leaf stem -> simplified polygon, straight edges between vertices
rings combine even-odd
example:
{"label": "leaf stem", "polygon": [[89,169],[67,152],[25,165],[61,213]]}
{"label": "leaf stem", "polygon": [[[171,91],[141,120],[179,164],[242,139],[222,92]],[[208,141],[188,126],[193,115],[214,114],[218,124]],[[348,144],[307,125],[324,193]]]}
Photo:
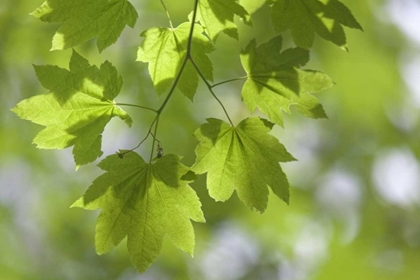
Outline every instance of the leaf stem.
{"label": "leaf stem", "polygon": [[149,107],[133,104],[125,103],[115,103],[115,105],[122,106],[127,106],[140,108],[152,111],[156,113],[157,113],[157,110],[154,109]]}
{"label": "leaf stem", "polygon": [[124,155],[130,152],[131,152],[140,147],[143,142],[150,136],[148,135],[152,135],[155,141],[155,136],[153,135],[151,131],[152,131],[153,126],[157,120],[158,118],[158,114],[154,119],[150,126],[148,130],[148,132],[145,137],[141,140],[137,146],[121,154]]}
{"label": "leaf stem", "polygon": [[[147,134],[136,147],[123,153],[123,155],[136,149],[152,134],[153,139],[149,162],[150,163],[152,162],[155,146],[155,142],[158,141],[156,137],[159,123],[160,116],[173,94],[178,83],[180,79],[188,61],[191,61],[198,74],[204,82],[212,95],[217,101],[221,106],[231,125],[234,126],[232,121],[229,116],[226,109],[223,104],[213,91],[212,88],[225,83],[238,80],[246,79],[248,77],[243,77],[232,79],[211,85],[206,79],[197,65],[193,59],[191,54],[194,30],[195,23],[196,19],[199,0],[195,0],[192,19],[187,45],[186,55],[170,89],[168,94],[162,104],[157,110],[147,107],[133,104],[121,103],[116,103],[116,105],[137,107],[155,112],[156,116],[150,126]],[[169,13],[163,0],[160,0],[169,20],[170,27],[173,29],[173,26],[170,18]],[[153,128],[154,128],[154,132],[152,133]]]}
{"label": "leaf stem", "polygon": [[242,76],[244,77],[240,77],[227,80],[211,85],[211,88],[213,88],[220,85],[231,82],[241,80],[247,79],[248,77],[246,76]]}
{"label": "leaf stem", "polygon": [[174,92],[177,85],[185,67],[188,60],[189,59],[185,58],[177,75],[167,96],[162,104],[157,111],[156,111],[159,116],[163,110],[166,106],[169,100]]}
{"label": "leaf stem", "polygon": [[217,97],[212,88],[212,85],[208,82],[195,62],[191,57],[190,60],[197,72],[203,81],[206,85],[213,97],[215,98],[222,108],[228,120],[233,127],[234,125],[226,109],[220,99]]}
{"label": "leaf stem", "polygon": [[[171,87],[167,96],[162,104],[156,112],[157,114],[155,120],[150,127],[148,135],[149,135],[154,124],[155,125],[154,135],[153,133],[154,140],[152,144],[152,149],[150,158],[150,162],[152,161],[156,138],[159,120],[160,115],[166,106],[168,102],[172,96],[179,81],[187,63],[191,58],[191,52],[193,36],[196,17],[197,13],[198,5],[199,0],[195,0],[194,8],[193,12],[193,16],[190,29],[187,45],[186,55],[183,61],[179,71]],[[167,10],[163,1],[164,0],[160,0],[166,11]],[[172,23],[170,22],[172,29]],[[156,120],[156,124],[153,123],[155,123]],[[169,18],[169,13],[168,16]]]}
{"label": "leaf stem", "polygon": [[170,16],[169,12],[163,0],[160,0],[161,3],[165,11],[167,18],[168,18],[171,29],[174,29]]}
{"label": "leaf stem", "polygon": [[196,20],[197,12],[199,1],[200,0],[195,0],[193,12],[193,16],[192,18],[190,31],[187,45],[187,49],[186,60],[190,59],[191,57],[191,53],[193,37],[194,27]]}
{"label": "leaf stem", "polygon": [[[155,144],[156,141],[158,141],[156,138],[160,115],[156,115],[158,116],[154,119],[156,120],[154,132],[152,135],[153,136],[152,147],[150,156],[149,163],[151,163],[153,156]],[[151,125],[150,130],[152,127]]]}

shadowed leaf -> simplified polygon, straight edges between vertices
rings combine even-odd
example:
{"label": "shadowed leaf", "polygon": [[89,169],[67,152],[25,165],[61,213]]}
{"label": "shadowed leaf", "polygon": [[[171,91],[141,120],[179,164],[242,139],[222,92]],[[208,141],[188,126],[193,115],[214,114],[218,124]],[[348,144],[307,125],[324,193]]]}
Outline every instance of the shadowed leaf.
{"label": "shadowed leaf", "polygon": [[31,14],[45,22],[53,22],[64,23],[58,30],[53,38],[52,46],[52,50],[63,50],[75,46],[92,38],[97,37],[97,46],[100,52],[109,46],[115,43],[126,25],[134,28],[138,15],[131,3],[126,0],[93,0],[89,1],[71,0],[61,1],[63,0],[47,0]]}

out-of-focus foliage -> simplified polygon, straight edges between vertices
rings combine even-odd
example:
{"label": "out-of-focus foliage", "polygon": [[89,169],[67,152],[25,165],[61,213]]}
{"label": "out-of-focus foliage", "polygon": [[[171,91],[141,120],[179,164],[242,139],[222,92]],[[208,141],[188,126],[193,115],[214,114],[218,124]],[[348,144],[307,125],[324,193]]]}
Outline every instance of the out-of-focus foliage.
{"label": "out-of-focus foliage", "polygon": [[[51,38],[58,26],[43,24],[28,14],[44,1],[3,0],[0,9],[0,178],[0,279],[320,279],[419,279],[420,245],[420,179],[419,104],[405,83],[408,66],[419,53],[420,46],[406,38],[388,19],[392,3],[414,1],[371,0],[343,1],[352,11],[364,28],[364,33],[347,30],[346,35],[350,53],[345,53],[330,43],[315,39],[311,62],[307,67],[327,72],[337,85],[319,95],[330,120],[308,120],[296,114],[285,116],[286,131],[276,127],[274,131],[298,161],[285,166],[291,186],[291,199],[289,207],[273,197],[263,215],[250,211],[236,199],[223,203],[214,202],[208,195],[202,178],[192,185],[200,197],[207,224],[193,224],[196,231],[196,250],[194,260],[165,241],[158,260],[145,275],[138,275],[132,267],[125,249],[119,246],[106,256],[96,256],[93,245],[94,221],[98,213],[87,213],[68,207],[101,172],[89,164],[84,170],[75,171],[71,151],[40,151],[30,144],[34,135],[42,129],[20,120],[9,110],[21,100],[45,91],[37,81],[31,64],[57,64],[65,68],[72,51],[50,52]],[[77,48],[77,52],[90,57],[92,63],[99,64],[108,58],[125,80],[119,98],[156,107],[155,92],[145,66],[135,61],[140,32],[152,26],[167,26],[167,19],[158,1],[133,1],[140,18],[134,29],[124,28],[121,41],[98,54],[94,39]],[[183,163],[191,166],[196,155],[188,148],[198,143],[192,134],[206,117],[219,113],[213,99],[207,94],[196,94],[194,106],[201,105],[199,112],[181,95],[176,95],[161,119],[160,138],[164,142],[166,154],[172,151],[185,155]],[[275,34],[269,21],[270,8],[248,0],[243,5],[250,9],[254,30],[237,20],[239,43],[221,33],[216,44],[223,47],[211,54],[214,68],[216,82],[228,76],[235,78],[245,75],[238,57],[226,57],[225,52],[244,48],[254,36],[259,45]],[[134,130],[110,123],[105,130],[103,149],[108,155],[120,148],[132,148],[147,131],[152,116],[149,112],[129,110],[131,117],[145,121],[133,124]],[[242,119],[248,113],[245,104],[239,104],[242,82],[238,81],[214,89],[224,102],[235,109],[234,120]],[[191,9],[189,2],[167,0],[167,5],[175,25],[184,21]],[[286,35],[284,45],[294,47],[292,39]]]}

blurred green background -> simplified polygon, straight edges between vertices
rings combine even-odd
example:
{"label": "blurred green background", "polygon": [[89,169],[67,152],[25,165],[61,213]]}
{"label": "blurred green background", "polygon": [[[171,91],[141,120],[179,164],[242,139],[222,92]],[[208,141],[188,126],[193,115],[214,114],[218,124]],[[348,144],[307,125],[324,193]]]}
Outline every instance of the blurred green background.
{"label": "blurred green background", "polygon": [[[267,211],[262,215],[248,209],[235,197],[225,203],[217,203],[207,196],[203,176],[192,185],[200,196],[207,224],[194,224],[196,231],[196,251],[193,259],[167,242],[156,263],[143,276],[137,273],[130,262],[124,243],[105,256],[96,256],[94,248],[95,219],[99,213],[68,208],[101,172],[92,163],[76,172],[70,149],[60,151],[38,150],[30,143],[41,127],[19,119],[9,110],[21,100],[47,91],[37,81],[31,64],[50,64],[67,67],[71,50],[50,52],[51,38],[59,25],[43,23],[27,14],[42,4],[42,0],[1,0],[0,8],[0,279],[222,279],[283,279],[288,280],[361,279],[420,279],[420,122],[420,2],[416,0],[344,0],[365,29],[364,33],[347,29],[349,54],[318,38],[311,53],[312,60],[306,68],[324,71],[338,84],[330,90],[318,94],[329,116],[329,120],[307,120],[295,112],[285,118],[285,129],[275,128],[273,132],[299,161],[283,165],[292,186],[290,206],[271,195]],[[166,17],[158,1],[132,0],[140,15],[135,29],[126,28],[118,42],[99,55],[93,39],[75,48],[97,66],[107,59],[115,65],[124,79],[123,91],[116,101],[157,107],[163,99],[157,100],[147,70],[147,65],[135,61],[141,31],[153,26],[167,26]],[[195,129],[209,117],[225,118],[220,108],[202,85],[193,104],[180,94],[175,95],[162,116],[158,134],[166,152],[182,155],[185,164],[191,165],[195,158],[193,151],[196,141],[192,135]],[[268,19],[270,10],[265,6],[260,7],[261,0],[247,0],[241,2],[253,12],[254,30],[238,22],[241,37],[238,42],[222,35],[217,42],[217,49],[211,56],[214,65],[216,82],[245,75],[236,54],[254,36],[260,44],[274,35]],[[121,148],[132,148],[144,136],[153,117],[149,112],[126,108],[136,122],[131,130],[116,118],[107,127],[104,134],[103,150],[108,155]],[[216,92],[226,105],[235,122],[247,117],[248,113],[240,98],[241,81],[216,87]],[[167,0],[167,5],[175,25],[185,21],[194,1]],[[137,152],[149,155],[150,143],[145,143]],[[285,34],[286,46],[292,46],[289,35]]]}

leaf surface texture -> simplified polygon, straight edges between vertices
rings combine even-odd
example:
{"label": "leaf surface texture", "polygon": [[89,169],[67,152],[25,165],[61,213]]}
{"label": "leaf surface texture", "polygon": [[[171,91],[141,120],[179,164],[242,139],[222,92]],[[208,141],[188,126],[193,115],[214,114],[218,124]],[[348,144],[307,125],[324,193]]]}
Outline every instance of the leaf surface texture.
{"label": "leaf surface texture", "polygon": [[188,172],[188,168],[181,164],[178,157],[174,155],[166,155],[151,164],[146,163],[138,154],[131,152],[121,158],[117,155],[108,156],[98,166],[106,172],[95,180],[84,195],[71,206],[76,207],[81,207],[89,210],[102,209],[97,221],[95,239],[97,254],[103,254],[109,251],[127,237],[127,247],[133,263],[140,272],[144,272],[157,257],[162,247],[165,235],[179,248],[193,256],[195,240],[194,231],[190,220],[205,222],[198,197],[187,181],[181,180],[182,175]]}
{"label": "leaf surface texture", "polygon": [[97,36],[97,46],[100,51],[115,43],[126,25],[134,27],[138,16],[137,12],[129,1],[124,0],[47,0],[31,14],[45,22],[63,23],[63,25],[58,29],[53,38],[52,46],[52,50],[61,50],[75,46],[92,38]]}
{"label": "leaf surface texture", "polygon": [[[182,64],[186,58],[188,40],[191,24],[189,23],[184,23],[174,29],[168,28],[151,28],[145,31],[140,35],[145,38],[138,50],[137,57],[138,61],[149,63],[148,67],[151,78],[158,95],[164,93],[172,83],[179,72]],[[192,49],[191,56],[206,79],[212,81],[213,79],[213,69],[212,64],[207,54],[214,50],[213,44],[202,34],[203,30],[201,26],[196,23],[192,40]],[[198,85],[198,77],[197,72],[191,62],[188,60],[177,86],[179,90],[192,100],[196,92]]]}
{"label": "leaf surface texture", "polygon": [[236,24],[234,22],[234,16],[236,15],[243,19],[245,23],[250,24],[250,18],[246,10],[235,0],[200,0],[198,8],[197,19],[200,21],[201,25],[205,27],[205,31],[212,40],[215,41],[220,31],[222,31],[229,36],[233,38],[238,39],[238,32]]}
{"label": "leaf surface texture", "polygon": [[235,189],[241,201],[249,207],[262,212],[266,209],[268,200],[268,186],[280,198],[287,203],[289,202],[289,185],[287,179],[280,166],[279,162],[293,161],[294,159],[277,139],[268,133],[272,128],[273,124],[263,119],[257,118],[249,118],[244,120],[234,128],[222,120],[211,118],[196,131],[195,135],[199,142],[196,151],[197,158],[192,170],[198,174],[207,173],[207,186],[210,196],[217,201],[225,201],[230,198]]}
{"label": "leaf surface texture", "polygon": [[34,66],[38,79],[45,88],[49,89],[49,93],[38,95],[22,101],[12,110],[21,118],[47,127],[35,137],[34,142],[41,149],[61,149],[74,146],[73,153],[75,161],[78,166],[91,162],[102,155],[101,146],[103,130],[112,117],[118,116],[130,126],[132,121],[126,112],[115,105],[114,99],[120,92],[123,82],[114,66],[107,61],[99,68],[89,65],[88,61],[73,50],[69,70],[50,65],[42,66]]}
{"label": "leaf surface texture", "polygon": [[362,30],[361,26],[353,16],[351,12],[344,4],[337,0],[276,0],[272,6],[272,10],[271,14],[273,27],[279,33],[290,30],[293,39],[297,46],[304,48],[311,48],[315,37],[315,33],[324,39],[330,41],[347,50],[346,39],[343,26]]}
{"label": "leaf surface texture", "polygon": [[257,46],[256,40],[252,40],[245,49],[240,54],[242,66],[247,73],[247,79],[242,89],[242,96],[245,103],[252,113],[258,107],[264,114],[268,115],[271,121],[283,126],[283,120],[282,111],[286,112],[290,114],[290,105],[296,105],[300,113],[311,118],[325,118],[327,117],[322,106],[316,98],[311,94],[331,87],[333,84],[332,80],[325,74],[321,72],[309,70],[298,69],[309,61],[309,53],[306,49],[296,48],[290,49],[280,52],[282,47],[282,40],[281,36],[273,37],[270,41]]}

